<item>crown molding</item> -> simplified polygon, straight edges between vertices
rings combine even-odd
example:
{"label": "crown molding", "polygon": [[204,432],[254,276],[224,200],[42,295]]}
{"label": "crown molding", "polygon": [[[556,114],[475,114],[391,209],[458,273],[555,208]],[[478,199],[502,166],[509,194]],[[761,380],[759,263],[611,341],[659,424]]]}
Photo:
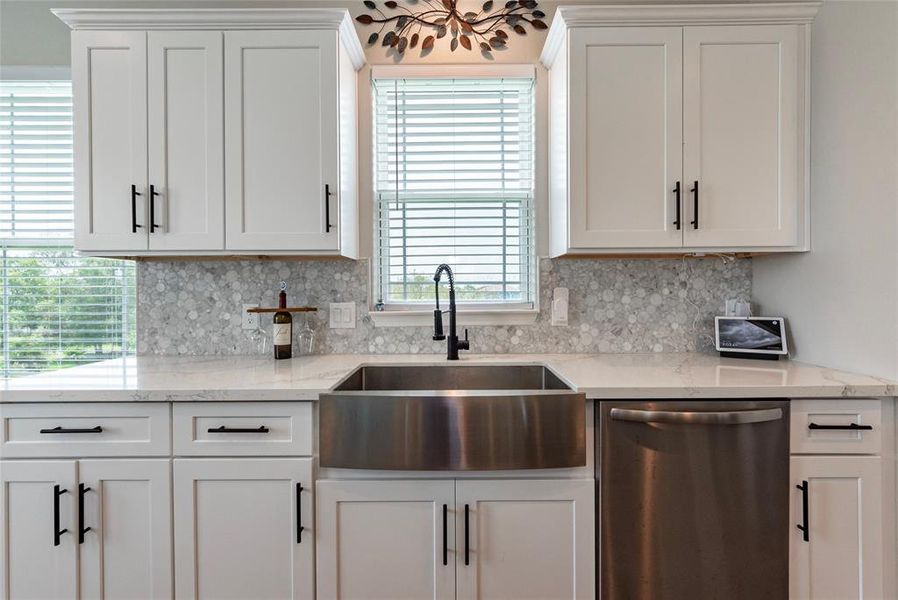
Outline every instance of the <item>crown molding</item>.
{"label": "crown molding", "polygon": [[337,30],[356,70],[365,63],[364,52],[348,11],[344,9],[331,8],[281,8],[211,9],[197,8],[175,9],[105,9],[57,8],[50,11],[73,30],[263,30],[267,29],[290,30]]}
{"label": "crown molding", "polygon": [[707,4],[698,3],[690,4],[598,5],[566,6],[557,7],[540,59],[546,67],[551,67],[568,29],[579,27],[625,26],[680,26],[703,25],[811,24],[823,2],[819,0],[796,2],[783,2]]}

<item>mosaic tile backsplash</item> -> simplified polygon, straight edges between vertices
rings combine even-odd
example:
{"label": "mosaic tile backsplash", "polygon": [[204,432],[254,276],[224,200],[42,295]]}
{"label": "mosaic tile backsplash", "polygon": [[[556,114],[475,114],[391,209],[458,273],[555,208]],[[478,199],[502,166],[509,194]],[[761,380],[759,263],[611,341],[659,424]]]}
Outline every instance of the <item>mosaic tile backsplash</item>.
{"label": "mosaic tile backsplash", "polygon": [[[317,305],[320,310],[307,318],[315,333],[314,353],[445,353],[445,342],[432,342],[430,326],[375,327],[367,311],[368,262],[322,258],[318,260],[210,261],[150,261],[138,263],[138,352],[142,354],[257,354],[267,350],[262,335],[241,329],[241,305],[251,302],[274,307],[280,280],[287,280],[289,305]],[[704,351],[713,350],[713,317],[720,312],[727,297],[748,301],[751,295],[751,259],[647,260],[542,259],[540,265],[540,313],[535,323],[527,325],[469,327],[473,353],[618,353]],[[354,329],[328,329],[328,302],[355,302],[358,320]],[[550,325],[551,294],[556,286],[570,288],[569,325],[560,327]],[[262,325],[270,335],[271,316],[262,314]],[[294,329],[294,356],[301,318],[297,314]]]}

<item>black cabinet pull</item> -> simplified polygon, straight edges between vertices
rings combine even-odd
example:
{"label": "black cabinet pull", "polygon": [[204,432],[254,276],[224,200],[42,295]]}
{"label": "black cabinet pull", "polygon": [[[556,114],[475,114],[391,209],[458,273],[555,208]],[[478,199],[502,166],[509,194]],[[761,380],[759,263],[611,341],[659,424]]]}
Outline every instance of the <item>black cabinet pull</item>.
{"label": "black cabinet pull", "polygon": [[230,428],[225,426],[221,426],[214,428],[208,428],[206,432],[211,433],[269,433],[270,429],[263,425],[262,425],[257,428]]}
{"label": "black cabinet pull", "polygon": [[91,531],[91,527],[84,527],[84,497],[86,492],[91,490],[92,488],[88,487],[83,483],[79,483],[78,506],[78,543],[83,545],[84,539],[84,534],[89,531]]}
{"label": "black cabinet pull", "polygon": [[331,228],[330,217],[330,197],[333,195],[329,188],[329,184],[326,184],[325,187],[325,233],[329,232]]}
{"label": "black cabinet pull", "polygon": [[673,223],[676,227],[677,231],[681,229],[681,182],[677,180],[675,187],[673,190],[675,194],[676,202],[676,218]]}
{"label": "black cabinet pull", "polygon": [[446,566],[448,565],[448,542],[447,538],[448,526],[448,508],[447,504],[443,504],[442,511],[442,522],[443,544],[443,565]]}
{"label": "black cabinet pull", "polygon": [[161,228],[161,226],[155,223],[155,197],[161,194],[155,191],[155,187],[151,184],[149,187],[150,213],[149,217],[150,227],[150,232],[153,233],[156,228]]}
{"label": "black cabinet pull", "polygon": [[853,422],[847,425],[822,425],[812,422],[808,425],[808,429],[813,430],[841,430],[866,431],[873,430],[873,425],[860,425]]}
{"label": "black cabinet pull", "polygon": [[464,561],[466,566],[470,565],[469,564],[469,505],[465,503],[464,514],[464,543],[465,547],[464,554]]}
{"label": "black cabinet pull", "polygon": [[303,488],[301,483],[296,483],[296,516],[297,528],[296,532],[297,544],[302,543],[302,531],[305,529],[302,525],[302,503],[301,496]]}
{"label": "black cabinet pull", "polygon": [[38,432],[41,434],[80,434],[101,433],[104,431],[100,425],[90,428],[63,428],[62,425],[47,429],[42,429]]}
{"label": "black cabinet pull", "polygon": [[694,180],[694,186],[690,190],[693,194],[693,208],[694,220],[690,221],[696,231],[699,227],[699,182]]}
{"label": "black cabinet pull", "polygon": [[54,538],[53,546],[59,546],[61,535],[67,533],[68,529],[60,529],[60,496],[68,492],[67,488],[62,490],[58,484],[54,486],[54,495],[53,499],[54,511],[54,522],[53,531]]}
{"label": "black cabinet pull", "polygon": [[131,205],[132,217],[131,221],[132,233],[136,233],[138,228],[143,227],[137,223],[136,212],[136,197],[141,195],[136,189],[136,185],[131,184]]}
{"label": "black cabinet pull", "polygon": [[809,542],[809,484],[807,480],[803,480],[801,484],[796,486],[796,488],[802,491],[802,506],[803,514],[802,523],[795,526],[803,532],[803,539],[805,542]]}

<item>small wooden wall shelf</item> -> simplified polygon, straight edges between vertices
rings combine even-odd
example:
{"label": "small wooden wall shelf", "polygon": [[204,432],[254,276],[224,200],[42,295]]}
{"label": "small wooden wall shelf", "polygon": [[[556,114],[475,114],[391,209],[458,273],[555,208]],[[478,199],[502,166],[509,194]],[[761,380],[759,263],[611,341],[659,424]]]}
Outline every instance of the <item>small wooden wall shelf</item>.
{"label": "small wooden wall shelf", "polygon": [[281,311],[284,311],[292,313],[314,312],[318,311],[317,307],[288,307],[283,309],[279,308],[260,307],[248,308],[247,313],[273,313]]}

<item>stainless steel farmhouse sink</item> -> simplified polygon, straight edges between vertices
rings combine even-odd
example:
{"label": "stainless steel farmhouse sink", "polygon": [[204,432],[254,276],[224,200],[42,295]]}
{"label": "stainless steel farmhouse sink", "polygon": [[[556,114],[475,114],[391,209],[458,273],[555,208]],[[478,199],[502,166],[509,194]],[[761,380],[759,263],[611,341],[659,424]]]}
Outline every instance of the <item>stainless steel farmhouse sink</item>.
{"label": "stainless steel farmhouse sink", "polygon": [[431,366],[363,366],[352,373],[331,392],[321,396],[319,406],[319,447],[321,467],[404,470],[482,470],[537,469],[582,466],[586,460],[585,395],[572,390],[548,369],[534,365],[435,365]]}

